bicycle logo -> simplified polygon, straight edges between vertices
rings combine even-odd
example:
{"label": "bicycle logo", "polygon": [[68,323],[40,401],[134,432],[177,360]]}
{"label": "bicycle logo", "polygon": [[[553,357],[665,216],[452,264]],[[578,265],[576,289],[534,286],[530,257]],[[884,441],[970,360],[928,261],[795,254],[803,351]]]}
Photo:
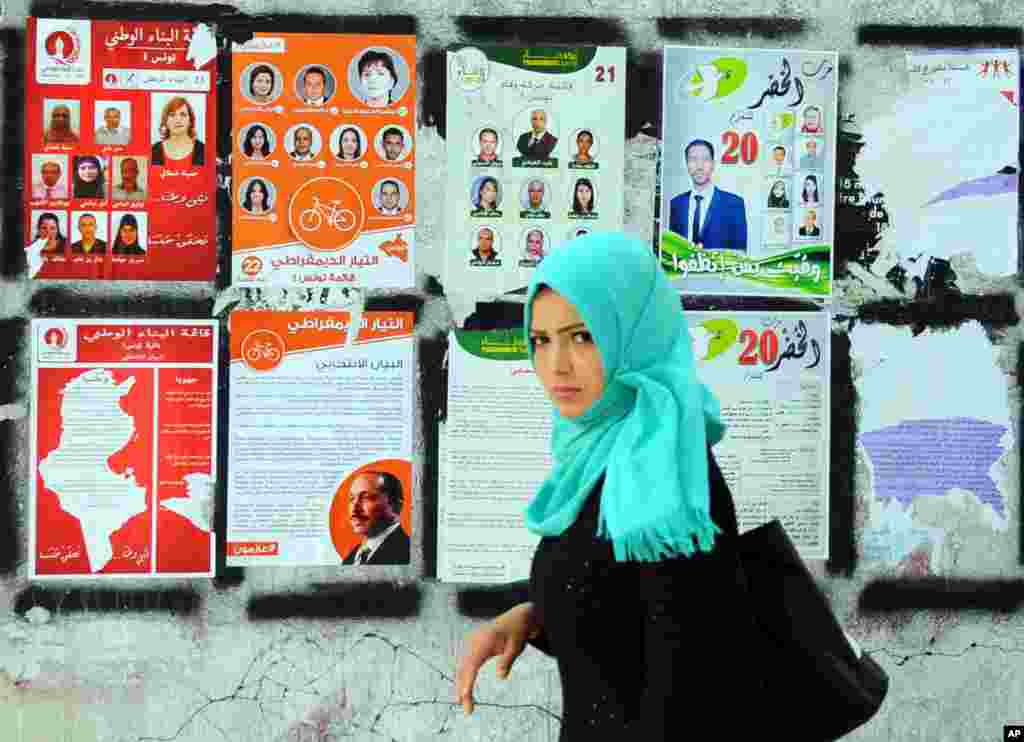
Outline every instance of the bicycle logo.
{"label": "bicycle logo", "polygon": [[257,371],[268,371],[277,367],[281,362],[285,354],[286,348],[284,342],[278,334],[270,330],[260,329],[252,332],[244,338],[241,349],[242,359],[246,366]]}
{"label": "bicycle logo", "polygon": [[320,229],[325,218],[328,225],[341,232],[346,232],[353,229],[356,221],[355,214],[349,209],[341,208],[341,199],[333,199],[330,206],[324,205],[318,197],[313,195],[313,205],[300,213],[299,224],[301,229],[308,232],[314,232]]}
{"label": "bicycle logo", "polygon": [[357,190],[344,180],[332,177],[319,177],[306,182],[292,195],[288,211],[289,226],[297,239],[311,249],[321,251],[338,251],[344,248],[358,237],[364,225],[366,213],[362,198]]}

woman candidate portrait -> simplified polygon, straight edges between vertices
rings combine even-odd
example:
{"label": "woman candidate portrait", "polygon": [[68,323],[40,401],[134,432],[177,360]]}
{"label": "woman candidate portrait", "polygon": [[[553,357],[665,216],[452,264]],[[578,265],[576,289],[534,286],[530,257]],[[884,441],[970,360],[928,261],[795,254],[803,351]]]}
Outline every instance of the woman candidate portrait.
{"label": "woman candidate portrait", "polygon": [[807,175],[803,182],[803,187],[801,193],[801,203],[804,205],[814,205],[818,204],[820,199],[818,187],[818,180],[816,175]]}
{"label": "woman candidate portrait", "polygon": [[184,96],[173,96],[163,107],[160,117],[159,134],[160,140],[152,145],[151,161],[154,165],[182,168],[205,165],[205,146],[203,141],[198,138],[196,113],[192,105]]}
{"label": "woman candidate portrait", "polygon": [[501,201],[501,189],[498,180],[493,177],[487,176],[477,179],[472,188],[471,194],[473,209],[470,215],[479,216],[500,216],[502,212],[498,211]]}
{"label": "woman candidate portrait", "polygon": [[243,136],[243,143],[242,147],[244,155],[253,160],[261,160],[268,159],[273,148],[271,137],[264,125],[260,124],[253,124],[247,128]]}
{"label": "woman candidate portrait", "polygon": [[275,95],[278,79],[277,74],[273,68],[265,64],[259,64],[252,68],[249,74],[247,93],[243,87],[243,91],[250,100],[261,105],[270,104],[279,94],[279,90]]}
{"label": "woman candidate portrait", "polygon": [[587,129],[581,129],[576,136],[576,151],[573,155],[571,162],[575,165],[580,165],[591,164],[595,162],[594,158],[591,152],[594,142],[594,137],[592,132]]}
{"label": "woman candidate portrait", "polygon": [[755,662],[755,629],[736,548],[738,527],[732,499],[711,449],[725,434],[718,400],[697,377],[690,333],[676,293],[647,245],[623,234],[595,233],[564,243],[548,255],[535,272],[527,290],[524,329],[532,367],[552,406],[553,425],[550,441],[554,464],[524,512],[527,529],[541,538],[533,556],[527,599],[467,635],[456,674],[455,700],[472,713],[476,678],[484,663],[495,658],[498,678],[506,678],[526,643],[555,659],[563,692],[560,742],[622,739],[662,742],[705,737],[686,733],[692,722],[680,717],[681,710],[719,720],[734,711],[737,697],[755,704],[765,691]]}
{"label": "woman candidate portrait", "polygon": [[596,198],[593,185],[588,178],[578,178],[573,189],[572,208],[569,216],[589,216],[596,215]]}
{"label": "woman candidate portrait", "polygon": [[356,65],[358,85],[352,92],[368,106],[376,108],[386,107],[394,103],[397,98],[394,94],[399,77],[394,61],[389,53],[376,49],[369,49],[361,54]]}
{"label": "woman candidate portrait", "polygon": [[105,184],[105,170],[103,162],[100,158],[92,155],[83,155],[74,158],[74,164],[72,193],[75,198],[105,199],[106,195]]}
{"label": "woman candidate portrait", "polygon": [[139,223],[135,215],[127,213],[122,215],[118,223],[115,239],[112,248],[112,253],[116,255],[143,255],[147,252],[142,242]]}
{"label": "woman candidate portrait", "polygon": [[271,196],[267,184],[262,180],[258,178],[253,178],[245,187],[242,202],[242,206],[244,210],[251,214],[258,215],[262,215],[271,211],[273,207]]}
{"label": "woman candidate portrait", "polygon": [[67,238],[62,232],[59,218],[57,214],[52,212],[42,212],[36,220],[36,228],[33,241],[46,240],[41,252],[48,254],[64,253],[67,243]]}
{"label": "woman candidate portrait", "polygon": [[358,129],[351,126],[346,126],[341,129],[338,139],[338,145],[337,158],[346,161],[356,161],[362,159],[364,152],[363,139]]}
{"label": "woman candidate portrait", "polygon": [[768,196],[767,205],[768,208],[790,208],[790,203],[787,192],[787,187],[785,181],[781,180],[775,180],[772,185]]}

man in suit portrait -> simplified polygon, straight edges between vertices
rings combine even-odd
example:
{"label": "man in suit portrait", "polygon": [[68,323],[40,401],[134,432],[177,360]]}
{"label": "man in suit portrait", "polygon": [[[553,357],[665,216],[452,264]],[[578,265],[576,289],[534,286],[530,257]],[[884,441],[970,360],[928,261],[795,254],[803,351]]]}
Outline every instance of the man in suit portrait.
{"label": "man in suit portrait", "polygon": [[353,531],[362,538],[362,543],[352,549],[344,559],[342,564],[408,564],[410,560],[410,539],[401,526],[400,519],[404,498],[401,481],[393,474],[383,471],[367,470],[358,475],[352,483],[349,494],[349,505],[350,521]]}
{"label": "man in suit portrait", "polygon": [[531,112],[531,130],[520,135],[517,141],[517,150],[525,157],[529,159],[548,159],[557,142],[557,138],[547,131],[547,115],[543,109],[536,109]]}
{"label": "man in suit portrait", "polygon": [[299,126],[295,131],[293,136],[294,148],[289,154],[292,159],[298,161],[307,161],[315,159],[315,154],[312,149],[314,140],[313,133],[309,127],[303,126]]}
{"label": "man in suit portrait", "polygon": [[676,196],[670,202],[670,230],[688,239],[699,248],[711,250],[732,250],[745,252],[747,248],[747,223],[744,199],[740,196],[717,188],[712,182],[715,165],[714,147],[711,143],[702,139],[695,139],[688,144],[684,151],[688,171],[693,184],[692,189]]}

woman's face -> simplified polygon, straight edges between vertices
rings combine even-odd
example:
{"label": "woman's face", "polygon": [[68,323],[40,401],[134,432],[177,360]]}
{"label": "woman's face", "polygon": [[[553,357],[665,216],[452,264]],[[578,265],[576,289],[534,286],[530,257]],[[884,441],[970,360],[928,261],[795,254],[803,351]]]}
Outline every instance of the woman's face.
{"label": "woman's face", "polygon": [[78,163],[78,176],[81,181],[88,183],[92,183],[96,181],[99,175],[99,169],[95,162],[88,160]]}
{"label": "woman's face", "polygon": [[804,188],[805,191],[809,196],[816,197],[817,193],[817,185],[815,181],[810,178],[805,179]]}
{"label": "woman's face", "polygon": [[48,241],[53,241],[59,233],[59,226],[56,220],[50,218],[40,219],[38,226],[38,230],[40,237],[45,239]]}
{"label": "woman's face", "polygon": [[264,97],[269,96],[273,88],[273,78],[269,73],[264,71],[256,74],[252,80],[252,90],[257,96]]}
{"label": "woman's face", "polygon": [[138,235],[138,231],[135,225],[129,223],[125,223],[120,226],[119,232],[121,244],[130,245],[136,244]]}
{"label": "woman's face", "polygon": [[250,198],[251,202],[254,207],[262,207],[265,202],[266,193],[263,184],[257,181],[253,185],[250,191]]}
{"label": "woman's face", "polygon": [[603,362],[597,346],[575,307],[555,291],[544,288],[533,299],[530,332],[534,368],[548,396],[562,416],[572,418],[582,415],[602,396],[605,384]]}
{"label": "woman's face", "polygon": [[785,188],[782,182],[776,182],[773,187],[772,193],[775,197],[780,199],[784,197],[785,193]]}
{"label": "woman's face", "polygon": [[355,157],[358,149],[359,140],[357,134],[352,131],[344,131],[341,136],[341,152],[343,157],[347,159],[351,159]]}
{"label": "woman's face", "polygon": [[576,196],[580,204],[585,208],[589,207],[592,199],[592,189],[588,185],[581,183],[576,186]]}
{"label": "woman's face", "polygon": [[493,206],[495,204],[497,196],[497,189],[495,184],[487,180],[481,187],[480,194],[481,205]]}
{"label": "woman's face", "polygon": [[586,133],[582,133],[577,138],[578,151],[582,155],[588,154],[593,143],[593,140],[592,136]]}
{"label": "woman's face", "polygon": [[167,121],[167,128],[172,136],[187,136],[190,123],[189,111],[186,105],[182,105],[168,114]]}
{"label": "woman's face", "polygon": [[261,128],[252,129],[251,140],[251,144],[254,150],[262,151],[263,148],[267,140],[265,133]]}
{"label": "woman's face", "polygon": [[387,67],[381,61],[377,61],[365,66],[360,76],[363,87],[367,92],[368,96],[374,98],[386,95],[394,85],[395,81]]}

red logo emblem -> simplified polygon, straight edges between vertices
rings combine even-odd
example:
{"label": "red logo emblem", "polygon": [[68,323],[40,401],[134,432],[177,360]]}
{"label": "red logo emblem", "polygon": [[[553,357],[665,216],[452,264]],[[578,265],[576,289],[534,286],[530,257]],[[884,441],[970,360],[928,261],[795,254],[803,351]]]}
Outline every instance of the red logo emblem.
{"label": "red logo emblem", "polygon": [[44,46],[53,63],[69,65],[74,63],[78,60],[80,53],[80,44],[77,34],[70,30],[60,30],[52,33],[45,39]]}
{"label": "red logo emblem", "polygon": [[65,348],[68,340],[68,336],[65,330],[60,327],[50,327],[44,332],[43,339],[44,343],[50,348],[56,350],[61,350]]}
{"label": "red logo emblem", "polygon": [[293,234],[306,246],[316,251],[339,251],[355,240],[362,230],[366,216],[362,198],[353,186],[338,178],[320,177],[306,182],[293,194],[288,211],[289,225]]}
{"label": "red logo emblem", "polygon": [[269,371],[277,367],[283,360],[286,350],[285,342],[278,334],[270,330],[260,329],[252,332],[244,338],[241,348],[243,362],[250,368],[257,371]]}

